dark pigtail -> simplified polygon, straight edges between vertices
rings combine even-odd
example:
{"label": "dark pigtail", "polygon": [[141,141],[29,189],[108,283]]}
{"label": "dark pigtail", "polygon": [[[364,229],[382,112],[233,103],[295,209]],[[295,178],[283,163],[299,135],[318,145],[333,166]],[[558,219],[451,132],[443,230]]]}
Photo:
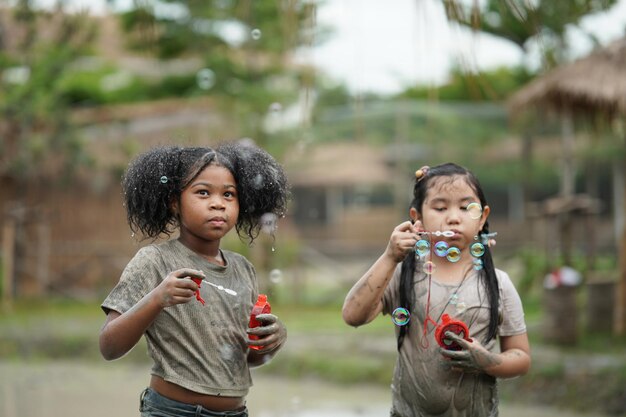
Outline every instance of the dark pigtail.
{"label": "dark pigtail", "polygon": [[[408,310],[413,317],[413,312],[412,308],[415,303],[415,294],[413,289],[414,279],[414,275],[416,264],[416,258],[415,253],[409,252],[403,261],[401,266],[400,279],[400,284],[399,288],[400,292],[399,296],[400,306]],[[408,331],[408,325],[400,326],[397,341],[397,349],[399,350]]]}
{"label": "dark pigtail", "polygon": [[[499,287],[494,264],[490,248],[486,243],[485,245],[485,252],[482,257],[483,263],[483,268],[480,275],[483,280],[484,285],[487,291],[487,296],[490,308],[490,318],[487,336],[483,343],[486,343],[497,336],[497,331],[499,323]],[[482,234],[488,234],[489,232],[488,222],[486,222],[481,231]]]}

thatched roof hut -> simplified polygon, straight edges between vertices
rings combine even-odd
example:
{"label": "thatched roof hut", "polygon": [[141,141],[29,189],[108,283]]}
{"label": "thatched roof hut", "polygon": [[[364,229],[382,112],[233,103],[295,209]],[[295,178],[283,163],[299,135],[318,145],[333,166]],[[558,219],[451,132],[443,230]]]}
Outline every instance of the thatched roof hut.
{"label": "thatched roof hut", "polygon": [[[536,79],[513,95],[508,103],[510,113],[515,116],[527,109],[549,109],[561,114],[564,121],[570,121],[566,130],[572,129],[571,117],[578,114],[604,116],[610,120],[626,117],[626,37],[595,51],[583,58],[557,68]],[[626,227],[623,227],[620,258],[620,273],[616,319],[616,333],[621,334],[626,333]],[[571,143],[571,133],[564,131],[564,136],[570,136],[563,144]],[[623,204],[622,219],[626,218],[626,204]],[[623,193],[626,197],[626,188]],[[564,149],[564,154],[569,150]]]}
{"label": "thatched roof hut", "polygon": [[509,112],[515,114],[527,108],[537,106],[559,111],[567,110],[573,113],[592,113],[605,115],[611,118],[626,114],[626,37],[593,52],[589,55],[566,65],[559,67],[536,79],[515,93],[508,102]]}

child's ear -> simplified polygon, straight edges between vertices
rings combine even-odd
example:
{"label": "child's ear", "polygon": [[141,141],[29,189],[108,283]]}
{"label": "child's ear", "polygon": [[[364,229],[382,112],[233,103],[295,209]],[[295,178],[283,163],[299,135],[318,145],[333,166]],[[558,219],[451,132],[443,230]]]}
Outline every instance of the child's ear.
{"label": "child's ear", "polygon": [[420,220],[420,217],[418,211],[413,207],[411,207],[409,211],[409,216],[412,222],[415,223],[415,221]]}
{"label": "child's ear", "polygon": [[482,214],[480,227],[481,231],[482,229],[484,226],[484,225],[487,220],[490,213],[490,208],[489,206],[485,206],[483,209]]}
{"label": "child's ear", "polygon": [[177,200],[173,200],[170,204],[170,209],[174,216],[177,217],[178,217],[179,211],[179,205]]}

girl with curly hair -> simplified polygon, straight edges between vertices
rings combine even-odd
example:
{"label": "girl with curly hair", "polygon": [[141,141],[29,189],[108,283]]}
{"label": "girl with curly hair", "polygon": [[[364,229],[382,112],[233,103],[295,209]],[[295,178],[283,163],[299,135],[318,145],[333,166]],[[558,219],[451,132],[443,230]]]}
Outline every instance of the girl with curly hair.
{"label": "girl with curly hair", "polygon": [[[241,143],[229,143],[214,149],[202,147],[159,147],[141,154],[129,165],[122,182],[128,222],[132,231],[153,239],[152,243],[140,249],[124,270],[119,281],[101,305],[107,316],[99,337],[101,353],[106,360],[114,360],[126,354],[145,336],[148,352],[153,362],[149,386],[141,393],[140,410],[142,417],[167,415],[186,416],[248,416],[245,398],[252,383],[249,368],[267,363],[286,341],[286,328],[274,314],[258,314],[259,327],[248,328],[250,313],[259,293],[255,269],[243,255],[219,248],[221,240],[234,227],[240,237],[253,241],[263,226],[263,215],[284,216],[288,197],[288,185],[282,168],[267,152],[255,146]],[[204,281],[212,286],[202,286],[202,297],[199,290]],[[170,238],[157,244],[158,237]],[[170,237],[177,230],[177,238]]]}

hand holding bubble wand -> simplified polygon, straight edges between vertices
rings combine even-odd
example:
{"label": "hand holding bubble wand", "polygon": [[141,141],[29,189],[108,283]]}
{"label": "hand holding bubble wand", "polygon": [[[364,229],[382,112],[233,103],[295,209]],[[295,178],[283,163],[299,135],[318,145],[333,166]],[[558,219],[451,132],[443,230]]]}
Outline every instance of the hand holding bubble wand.
{"label": "hand holding bubble wand", "polygon": [[191,277],[191,278],[198,286],[198,290],[195,291],[195,295],[197,300],[203,305],[205,305],[205,300],[201,297],[200,292],[201,283],[203,282],[208,284],[216,288],[221,291],[225,292],[228,294],[235,296],[237,295],[237,292],[231,289],[226,288],[221,285],[215,284],[206,280],[204,280],[200,278],[195,277]]}

